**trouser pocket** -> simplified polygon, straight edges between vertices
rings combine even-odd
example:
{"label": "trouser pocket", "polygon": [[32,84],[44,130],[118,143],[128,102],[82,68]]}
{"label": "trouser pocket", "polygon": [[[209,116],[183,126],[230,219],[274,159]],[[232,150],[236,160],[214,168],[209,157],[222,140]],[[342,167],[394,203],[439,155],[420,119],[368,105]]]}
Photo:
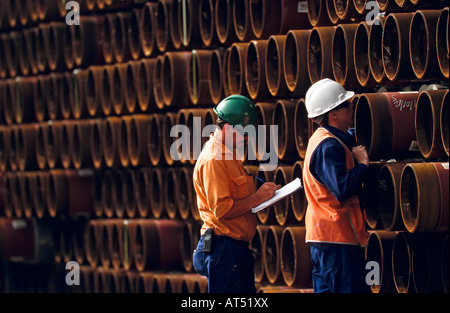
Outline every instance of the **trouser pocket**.
{"label": "trouser pocket", "polygon": [[202,252],[203,246],[203,238],[200,238],[197,247],[194,251],[193,256],[193,266],[195,270],[198,274],[203,276],[207,276],[207,267],[205,263],[205,254],[206,253]]}

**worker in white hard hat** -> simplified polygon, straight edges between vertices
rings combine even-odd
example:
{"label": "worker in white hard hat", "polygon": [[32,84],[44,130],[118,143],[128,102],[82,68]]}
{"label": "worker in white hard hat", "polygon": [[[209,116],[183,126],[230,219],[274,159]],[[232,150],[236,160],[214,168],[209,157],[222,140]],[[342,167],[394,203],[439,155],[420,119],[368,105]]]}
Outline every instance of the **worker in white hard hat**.
{"label": "worker in white hard hat", "polygon": [[367,245],[368,234],[365,229],[366,217],[360,206],[357,194],[369,167],[369,158],[365,147],[356,145],[355,134],[352,128],[354,116],[354,104],[350,101],[355,92],[345,90],[340,84],[330,79],[323,79],[312,85],[306,93],[305,102],[309,117],[320,126],[314,133],[309,140],[304,162],[303,179],[305,193],[308,203],[305,220],[306,232],[306,242],[310,243],[311,257],[313,268],[312,274],[314,291],[318,293],[325,292],[368,292],[364,277],[365,263],[363,247]]}

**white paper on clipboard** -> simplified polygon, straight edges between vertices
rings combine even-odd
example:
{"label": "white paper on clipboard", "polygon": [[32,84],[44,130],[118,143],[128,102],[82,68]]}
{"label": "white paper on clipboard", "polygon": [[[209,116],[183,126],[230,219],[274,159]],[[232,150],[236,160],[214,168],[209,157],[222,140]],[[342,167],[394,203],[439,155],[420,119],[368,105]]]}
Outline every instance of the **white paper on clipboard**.
{"label": "white paper on clipboard", "polygon": [[272,205],[278,201],[282,199],[296,191],[301,188],[302,188],[301,181],[298,177],[288,184],[276,191],[276,194],[270,199],[264,202],[252,209],[252,213],[256,213],[261,210]]}

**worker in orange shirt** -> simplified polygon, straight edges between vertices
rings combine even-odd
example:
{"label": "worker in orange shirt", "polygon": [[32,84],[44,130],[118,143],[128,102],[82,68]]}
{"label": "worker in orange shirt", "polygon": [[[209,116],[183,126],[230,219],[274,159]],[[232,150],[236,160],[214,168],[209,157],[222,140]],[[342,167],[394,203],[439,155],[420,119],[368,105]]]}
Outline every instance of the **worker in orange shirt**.
{"label": "worker in orange shirt", "polygon": [[369,158],[365,147],[356,145],[354,130],[352,126],[354,117],[354,104],[348,101],[354,96],[354,92],[345,90],[339,83],[329,79],[323,79],[312,85],[306,93],[305,102],[309,117],[320,126],[310,138],[304,160],[303,179],[305,193],[308,203],[305,219],[306,233],[306,242],[310,243],[311,257],[313,268],[312,274],[314,291],[318,293],[327,292],[339,293],[348,292],[368,292],[364,277],[365,263],[363,247],[367,245],[367,233],[365,229],[366,215],[361,209],[357,194],[368,170],[369,164]]}
{"label": "worker in orange shirt", "polygon": [[244,96],[232,95],[221,101],[214,109],[218,117],[216,130],[205,144],[195,164],[193,176],[194,187],[197,194],[197,205],[203,224],[201,230],[201,236],[193,255],[193,264],[196,272],[208,278],[208,293],[256,293],[254,279],[254,260],[249,245],[256,231],[257,220],[251,209],[273,197],[278,187],[272,182],[265,183],[255,192],[254,178],[248,174],[242,162],[235,152],[246,143],[248,134],[242,131],[242,127],[256,124],[256,113],[254,103]]}

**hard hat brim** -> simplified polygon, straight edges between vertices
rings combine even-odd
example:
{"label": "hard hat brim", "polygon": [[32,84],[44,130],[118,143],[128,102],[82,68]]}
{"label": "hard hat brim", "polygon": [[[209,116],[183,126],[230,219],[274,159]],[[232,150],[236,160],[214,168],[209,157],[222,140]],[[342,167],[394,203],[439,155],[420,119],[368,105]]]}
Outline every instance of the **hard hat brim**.
{"label": "hard hat brim", "polygon": [[351,91],[347,91],[345,95],[342,99],[337,102],[332,104],[324,110],[318,113],[312,113],[308,114],[308,118],[314,118],[320,116],[329,112],[337,107],[354,96],[355,94],[355,92]]}

